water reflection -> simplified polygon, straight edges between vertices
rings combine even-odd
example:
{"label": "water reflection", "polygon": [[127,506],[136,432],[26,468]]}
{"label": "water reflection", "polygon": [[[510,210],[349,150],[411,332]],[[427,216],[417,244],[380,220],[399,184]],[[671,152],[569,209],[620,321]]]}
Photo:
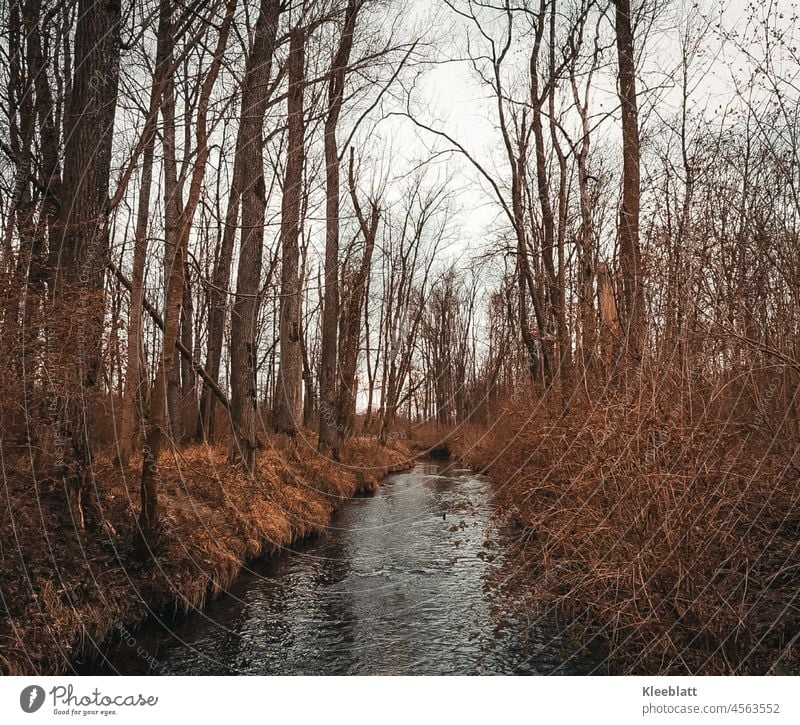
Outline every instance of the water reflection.
{"label": "water reflection", "polygon": [[293,550],[249,568],[225,596],[210,604],[206,610],[162,624],[151,620],[122,643],[107,644],[100,658],[79,668],[82,673],[171,674],[531,674],[558,672],[578,673],[592,669],[581,657],[564,658],[565,644],[550,628],[515,617],[497,586],[509,535],[498,528],[489,481],[468,471],[426,461],[409,472],[389,476],[374,497],[355,499],[344,506],[324,535],[296,546]]}

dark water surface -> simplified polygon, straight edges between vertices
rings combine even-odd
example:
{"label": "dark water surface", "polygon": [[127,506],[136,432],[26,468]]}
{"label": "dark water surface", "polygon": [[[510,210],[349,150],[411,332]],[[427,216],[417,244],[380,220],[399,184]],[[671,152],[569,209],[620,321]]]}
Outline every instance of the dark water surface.
{"label": "dark water surface", "polygon": [[390,475],[373,497],[353,499],[338,512],[326,533],[245,570],[225,596],[209,604],[204,611],[161,622],[151,619],[138,629],[126,630],[122,641],[106,645],[95,662],[78,667],[81,674],[372,674],[578,674],[592,670],[590,662],[577,655],[555,631],[511,613],[500,568],[513,534],[499,526],[488,479],[465,470],[425,461],[409,472]]}

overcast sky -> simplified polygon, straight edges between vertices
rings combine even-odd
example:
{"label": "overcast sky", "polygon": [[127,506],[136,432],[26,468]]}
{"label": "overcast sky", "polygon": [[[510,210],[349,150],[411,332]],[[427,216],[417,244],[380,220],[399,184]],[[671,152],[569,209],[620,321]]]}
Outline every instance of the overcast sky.
{"label": "overcast sky", "polygon": [[[681,38],[688,35],[702,38],[695,43],[690,80],[690,112],[699,121],[703,118],[712,123],[735,104],[737,85],[746,84],[756,59],[762,58],[759,46],[749,46],[753,57],[749,59],[736,47],[754,37],[754,19],[768,18],[773,27],[785,31],[787,45],[791,45],[797,23],[796,13],[791,2],[755,3],[755,11],[749,11],[746,0],[725,0],[714,2],[682,2],[660,3],[656,20],[651,27],[638,29],[640,107],[646,136],[648,120],[656,121],[656,112],[662,119],[678,112],[680,101]],[[497,125],[495,104],[467,61],[455,60],[466,52],[467,22],[448,9],[443,1],[416,0],[411,16],[436,41],[433,55],[438,64],[428,69],[414,90],[414,112],[420,120],[444,131],[464,145],[489,170],[499,170],[498,178],[504,177],[504,157]],[[462,245],[477,251],[485,237],[497,226],[498,206],[492,200],[488,185],[470,165],[455,157],[446,163],[458,192],[458,224],[462,231]],[[410,164],[432,151],[450,145],[400,119],[390,119],[382,123],[380,131]],[[614,62],[596,76],[591,110],[598,116],[617,108]],[[592,144],[608,144],[618,149],[622,140],[614,116],[597,128]],[[610,39],[611,23],[605,22],[605,33]],[[616,61],[611,52],[608,60]]]}

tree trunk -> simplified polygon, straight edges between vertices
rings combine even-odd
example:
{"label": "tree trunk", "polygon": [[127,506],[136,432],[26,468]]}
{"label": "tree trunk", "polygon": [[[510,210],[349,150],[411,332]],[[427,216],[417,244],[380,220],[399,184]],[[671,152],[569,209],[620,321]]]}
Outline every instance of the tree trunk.
{"label": "tree trunk", "polygon": [[120,417],[120,431],[118,439],[118,454],[121,465],[127,464],[137,445],[138,431],[138,422],[141,418],[142,402],[142,385],[144,378],[144,368],[142,329],[142,317],[144,297],[144,278],[148,240],[148,229],[158,108],[160,104],[168,47],[168,26],[161,17],[159,21],[155,69],[149,107],[147,126],[144,131],[145,141],[142,164],[142,172],[134,237],[134,253],[131,280],[131,293],[127,340],[128,353],[125,377],[125,385]]}
{"label": "tree trunk", "polygon": [[[550,199],[550,188],[544,137],[542,115],[542,107],[552,88],[539,95],[539,51],[543,36],[545,3],[541,1],[533,52],[530,61],[531,98],[532,112],[532,128],[535,145],[535,177],[542,222],[542,257],[547,283],[547,300],[550,309],[544,314],[546,328],[542,331],[552,340],[552,323],[554,319],[556,337],[559,342],[558,366],[556,371],[560,376],[564,362],[564,328],[562,293],[559,284],[559,276],[556,271],[555,258],[557,247],[554,213]],[[548,384],[553,381],[549,379]]]}
{"label": "tree trunk", "polygon": [[77,9],[77,23],[74,39],[74,74],[64,119],[63,137],[66,141],[57,234],[51,238],[58,248],[50,250],[52,259],[58,262],[53,288],[54,311],[69,310],[73,323],[66,338],[64,329],[53,330],[54,348],[68,350],[71,360],[64,372],[63,387],[58,393],[63,403],[63,425],[73,461],[60,460],[65,481],[73,487],[78,514],[82,518],[80,502],[82,482],[90,473],[93,440],[92,417],[98,393],[96,384],[100,376],[105,309],[104,284],[109,247],[107,207],[113,133],[119,75],[121,10],[119,1],[80,0]]}
{"label": "tree trunk", "polygon": [[301,344],[301,289],[299,273],[299,244],[304,158],[305,128],[303,103],[305,76],[305,29],[296,27],[291,33],[288,66],[288,145],[283,197],[280,241],[282,253],[281,291],[280,300],[280,359],[273,416],[273,427],[278,432],[295,435],[302,420],[302,393],[303,359]]}
{"label": "tree trunk", "polygon": [[644,296],[639,238],[640,186],[640,149],[637,98],[635,78],[635,58],[631,19],[630,0],[615,0],[616,41],[618,56],[618,93],[621,106],[622,121],[623,161],[622,200],[620,211],[618,239],[623,292],[626,352],[635,360],[639,359],[643,350],[645,326]]}
{"label": "tree trunk", "polygon": [[345,307],[341,329],[343,333],[339,342],[339,357],[340,379],[337,404],[337,422],[339,432],[345,437],[352,435],[354,429],[357,388],[356,372],[361,338],[361,320],[367,279],[371,270],[371,263],[380,215],[380,209],[377,200],[371,200],[371,208],[370,219],[366,218],[358,200],[354,174],[353,148],[351,149],[348,179],[350,195],[364,241],[364,250],[360,266],[349,281],[349,296]]}
{"label": "tree trunk", "polygon": [[[164,182],[164,245],[163,272],[165,307],[164,318],[167,325],[170,313],[167,302],[172,288],[172,277],[175,276],[179,279],[182,299],[185,268],[178,270],[175,266],[179,259],[177,250],[182,216],[184,211],[183,190],[183,180],[178,175],[176,132],[176,104],[174,79],[171,73],[165,80],[161,111],[162,115],[162,131]],[[171,362],[166,371],[166,428],[169,436],[174,440],[181,436],[180,418],[178,414],[180,397],[180,371],[173,349],[162,353],[162,360],[166,354]],[[170,55],[176,42],[173,34],[171,14],[173,9],[169,6],[170,17],[165,22],[169,28]],[[179,263],[184,264],[185,259],[181,258]]]}
{"label": "tree trunk", "polygon": [[[237,147],[225,220],[221,247],[214,268],[209,296],[209,314],[206,368],[209,375],[218,383],[223,341],[234,244],[238,225],[240,202],[240,169],[243,153],[238,152],[239,142],[237,134]],[[215,433],[215,399],[205,387],[201,396],[196,439],[212,441]]]}
{"label": "tree trunk", "polygon": [[[185,281],[181,315],[181,342],[188,349],[193,349],[194,325],[194,306],[190,268],[187,260],[185,265],[184,276]],[[195,395],[196,391],[196,378],[190,362],[181,357],[180,369],[181,373],[181,392],[179,413],[181,417],[182,432],[185,428],[184,412],[190,403],[196,403]]]}
{"label": "tree trunk", "polygon": [[263,123],[269,98],[271,70],[281,6],[280,0],[262,0],[256,26],[254,42],[248,58],[242,95],[242,115],[237,148],[243,155],[240,160],[241,184],[242,231],[236,289],[231,324],[231,407],[235,437],[233,458],[253,470],[258,438],[258,402],[256,380],[256,329],[261,275],[266,197],[263,167]]}
{"label": "tree trunk", "polygon": [[348,0],[340,43],[332,63],[328,88],[328,106],[324,127],[324,143],[326,167],[326,237],[324,294],[321,351],[320,386],[319,449],[338,460],[341,438],[336,419],[337,395],[337,342],[339,307],[339,238],[340,166],[336,133],[344,97],[344,88],[352,45],[356,20],[360,4],[357,0]]}
{"label": "tree trunk", "polygon": [[[168,274],[164,318],[164,330],[162,348],[152,392],[146,429],[140,490],[141,504],[135,548],[143,559],[154,551],[160,530],[160,520],[158,504],[158,487],[159,477],[158,460],[165,430],[167,410],[167,388],[170,371],[176,367],[176,347],[179,343],[180,317],[184,288],[184,278],[191,224],[198,204],[208,156],[207,117],[209,101],[223,57],[237,0],[229,0],[210,67],[203,81],[199,95],[196,126],[197,146],[188,199],[178,215],[178,185],[175,166],[174,91],[171,79],[167,78],[162,99],[164,162],[165,247],[171,256],[171,262],[165,270]],[[172,12],[170,0],[162,0],[161,12],[169,41],[167,54],[171,58],[174,41],[172,34]]]}
{"label": "tree trunk", "polygon": [[601,324],[601,336],[600,340],[601,354],[606,373],[610,375],[616,355],[615,351],[619,334],[619,328],[616,301],[612,279],[605,262],[597,265],[597,278],[599,305]]}

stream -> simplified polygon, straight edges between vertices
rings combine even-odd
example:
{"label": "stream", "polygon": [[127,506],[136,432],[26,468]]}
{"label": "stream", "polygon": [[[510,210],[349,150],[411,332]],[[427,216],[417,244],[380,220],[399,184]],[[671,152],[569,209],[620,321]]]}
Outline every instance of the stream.
{"label": "stream", "polygon": [[107,643],[92,661],[76,667],[79,674],[278,675],[298,674],[315,675],[582,674],[593,670],[593,662],[555,628],[520,615],[505,592],[503,562],[514,533],[501,524],[492,502],[492,486],[487,478],[442,462],[423,461],[407,472],[390,475],[373,496],[350,500],[338,511],[325,533],[244,569],[227,593],[200,611],[160,621],[154,617]]}

